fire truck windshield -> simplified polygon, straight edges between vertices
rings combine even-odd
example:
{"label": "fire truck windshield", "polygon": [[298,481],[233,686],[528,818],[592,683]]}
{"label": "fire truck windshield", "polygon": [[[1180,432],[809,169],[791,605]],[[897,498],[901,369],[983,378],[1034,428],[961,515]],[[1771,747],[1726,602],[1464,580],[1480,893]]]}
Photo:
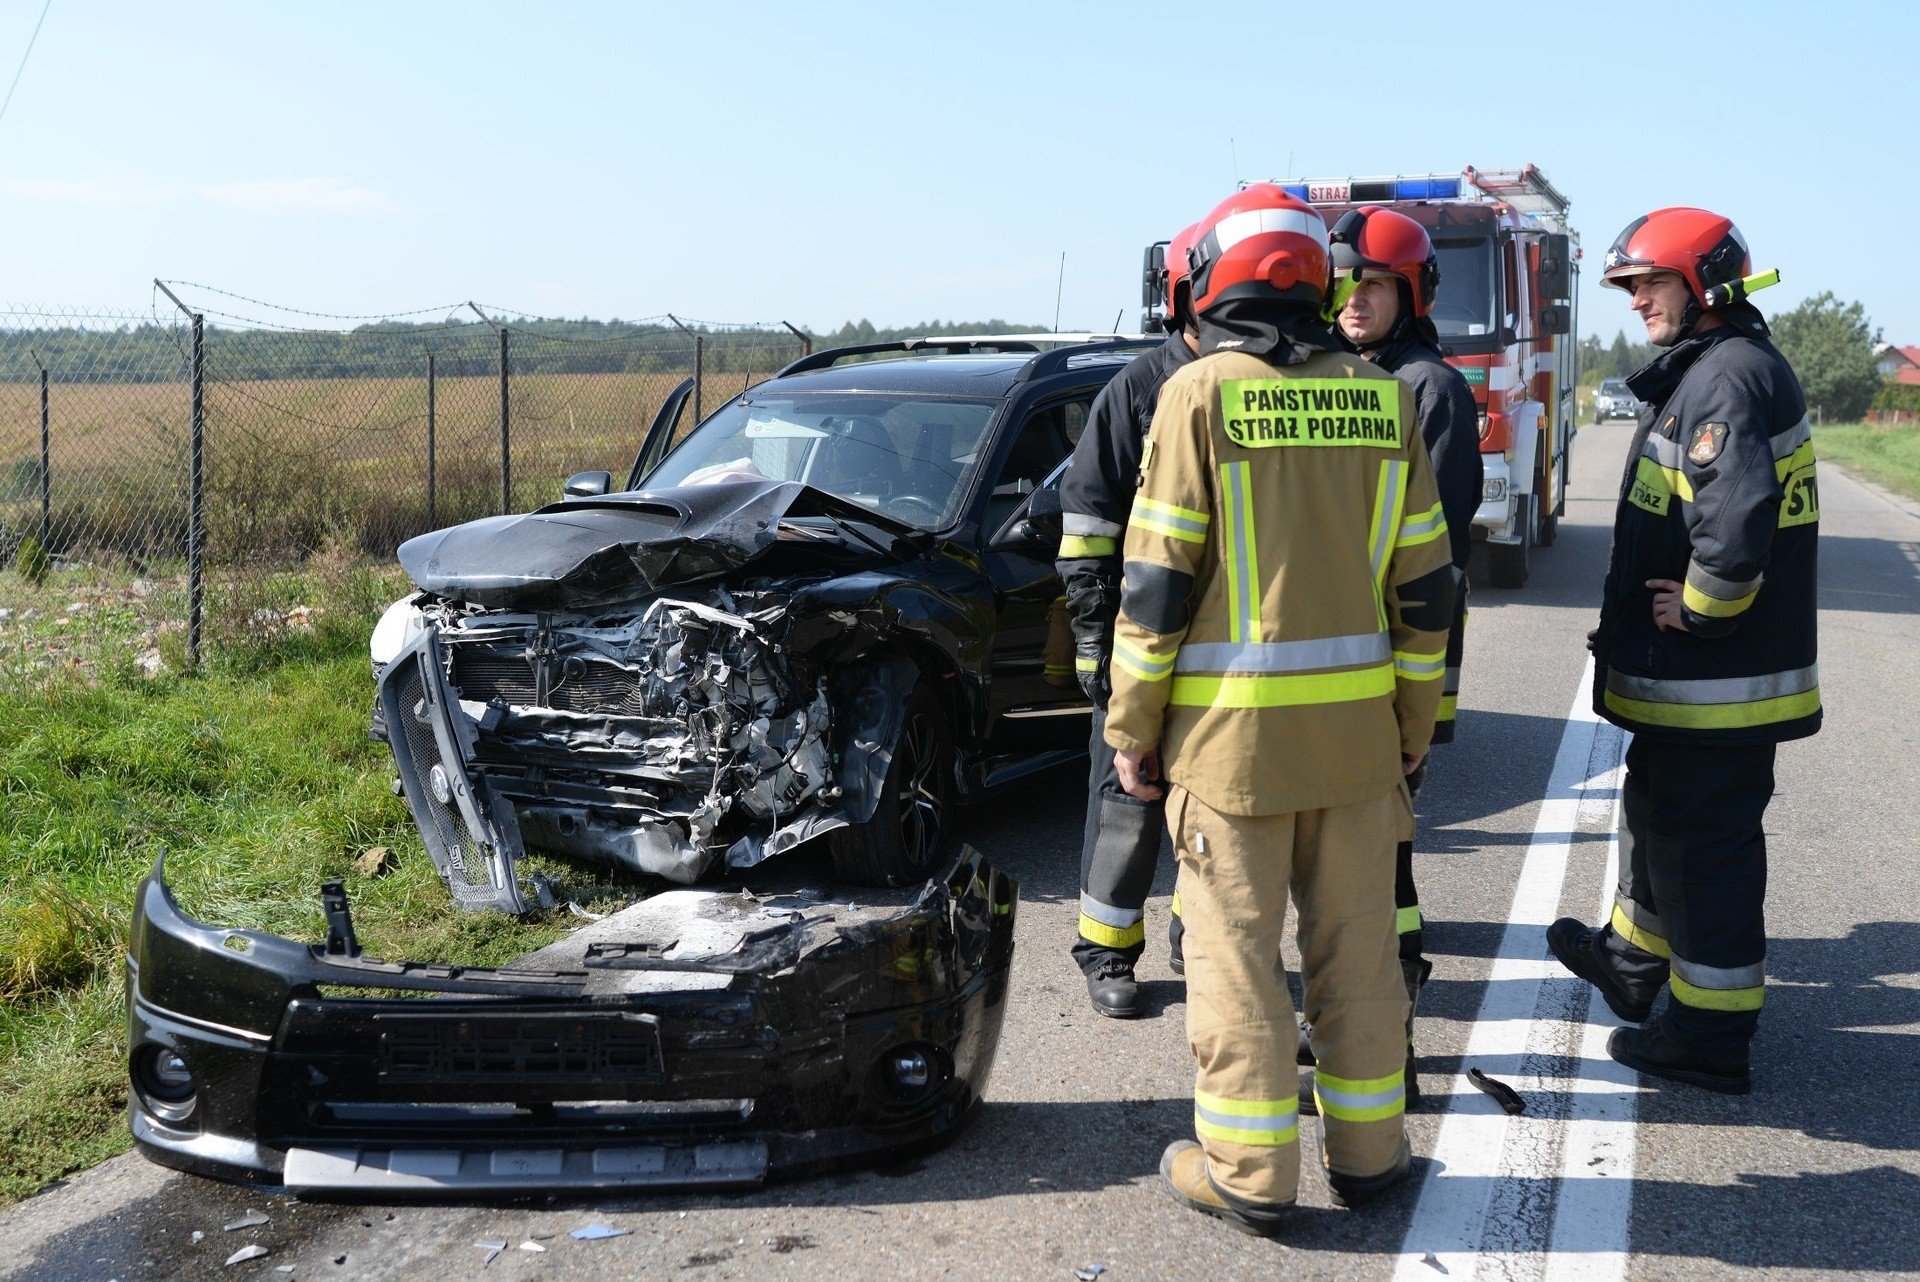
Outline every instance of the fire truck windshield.
{"label": "fire truck windshield", "polygon": [[1435,239],[1440,281],[1431,317],[1442,338],[1457,338],[1495,334],[1495,261],[1493,241],[1485,236],[1462,239]]}

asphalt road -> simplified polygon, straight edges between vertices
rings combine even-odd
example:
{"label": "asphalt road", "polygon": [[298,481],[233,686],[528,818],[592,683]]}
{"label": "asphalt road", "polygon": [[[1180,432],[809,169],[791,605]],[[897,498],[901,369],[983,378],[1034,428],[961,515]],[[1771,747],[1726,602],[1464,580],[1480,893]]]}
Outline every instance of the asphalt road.
{"label": "asphalt road", "polygon": [[[1170,1201],[1155,1171],[1163,1146],[1190,1133],[1191,1060],[1183,1037],[1183,987],[1164,965],[1169,865],[1149,906],[1148,1018],[1123,1024],[1093,1014],[1064,952],[1073,935],[1083,785],[1078,772],[1058,774],[968,816],[962,835],[1022,880],[1013,996],[988,1101],[974,1125],[947,1149],[901,1166],[743,1193],[494,1207],[330,1207],[163,1172],[131,1154],[0,1215],[0,1276],[40,1279],[228,1276],[428,1279],[474,1276],[489,1238],[509,1243],[486,1273],[503,1277],[1068,1278],[1098,1264],[1109,1282],[1139,1278],[1630,1277],[1691,1278],[1920,1274],[1920,810],[1920,642],[1920,510],[1826,469],[1822,484],[1824,734],[1781,751],[1778,796],[1770,812],[1769,991],[1755,1052],[1755,1093],[1740,1099],[1644,1082],[1603,1057],[1606,1010],[1542,959],[1541,926],[1560,911],[1593,918],[1606,893],[1620,736],[1583,715],[1584,634],[1592,625],[1628,425],[1583,428],[1576,443],[1575,486],[1556,547],[1536,554],[1534,581],[1522,592],[1475,591],[1459,743],[1440,750],[1422,806],[1418,867],[1436,973],[1421,1007],[1417,1041],[1428,1101],[1409,1121],[1421,1177],[1364,1214],[1336,1210],[1310,1170],[1294,1224],[1279,1242],[1248,1240]],[[1519,1087],[1528,1112],[1510,1120],[1459,1075],[1474,1065]],[[597,1221],[631,1231],[604,1241],[571,1241],[567,1231]],[[272,1254],[226,1269],[221,1261],[251,1240]],[[221,1231],[250,1208],[271,1217],[262,1227]],[[1302,1151],[1313,1153],[1314,1120],[1303,1119]],[[514,1249],[541,1232],[543,1253]]]}

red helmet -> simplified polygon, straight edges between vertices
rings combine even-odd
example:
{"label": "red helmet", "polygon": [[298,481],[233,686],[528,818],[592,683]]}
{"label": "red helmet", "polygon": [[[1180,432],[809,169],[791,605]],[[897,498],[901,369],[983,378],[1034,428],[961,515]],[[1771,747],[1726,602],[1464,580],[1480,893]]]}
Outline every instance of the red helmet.
{"label": "red helmet", "polygon": [[1339,277],[1351,272],[1388,273],[1403,278],[1408,288],[1414,317],[1427,316],[1433,304],[1439,277],[1436,257],[1429,234],[1417,221],[1403,214],[1373,205],[1347,212],[1336,221],[1330,234],[1333,271]]}
{"label": "red helmet", "polygon": [[1627,278],[1663,269],[1679,273],[1687,282],[1697,300],[1703,301],[1711,288],[1742,279],[1751,272],[1751,260],[1745,240],[1730,219],[1699,208],[1670,207],[1654,211],[1634,221],[1615,239],[1603,262],[1602,284],[1628,290]]}
{"label": "red helmet", "polygon": [[1226,295],[1289,299],[1319,305],[1324,301],[1328,285],[1328,243],[1326,226],[1320,215],[1308,205],[1273,184],[1251,184],[1219,204],[1193,228],[1196,238],[1187,256],[1191,277],[1191,303],[1195,314],[1203,313]]}
{"label": "red helmet", "polygon": [[1196,239],[1198,224],[1185,227],[1171,239],[1165,253],[1165,282],[1164,295],[1168,328],[1178,328],[1183,322],[1183,317],[1191,313],[1190,299],[1186,305],[1182,304],[1178,292],[1181,286],[1189,283],[1189,253]]}

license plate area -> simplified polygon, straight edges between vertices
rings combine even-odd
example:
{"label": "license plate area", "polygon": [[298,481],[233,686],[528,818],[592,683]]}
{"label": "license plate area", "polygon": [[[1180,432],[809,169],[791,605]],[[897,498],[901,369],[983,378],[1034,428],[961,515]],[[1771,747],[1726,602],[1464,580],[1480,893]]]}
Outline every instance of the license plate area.
{"label": "license plate area", "polygon": [[383,1084],[510,1085],[524,1087],[533,1083],[580,1085],[593,1082],[659,1079],[665,1073],[658,1017],[643,1012],[585,1012],[577,1010],[494,1014],[411,1012],[375,1016],[377,1077]]}

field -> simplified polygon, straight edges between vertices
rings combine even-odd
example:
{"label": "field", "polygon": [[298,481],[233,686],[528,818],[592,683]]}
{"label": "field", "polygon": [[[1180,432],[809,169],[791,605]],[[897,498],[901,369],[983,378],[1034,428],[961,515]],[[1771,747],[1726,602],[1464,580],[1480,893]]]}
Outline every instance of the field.
{"label": "field", "polygon": [[1841,464],[1855,474],[1911,498],[1920,499],[1920,428],[1913,425],[1881,425],[1862,423],[1823,425],[1815,430],[1816,449],[1821,457]]}
{"label": "field", "polygon": [[[162,852],[182,906],[201,918],[316,940],[325,934],[316,891],[324,878],[347,877],[362,939],[373,954],[482,964],[507,959],[562,935],[571,919],[564,911],[522,920],[456,912],[421,847],[401,800],[389,793],[386,749],[366,736],[372,689],[364,642],[377,611],[403,588],[393,571],[370,568],[336,544],[310,560],[304,571],[249,580],[251,615],[195,678],[179,676],[179,583],[93,569],[59,570],[37,587],[11,571],[0,574],[0,693],[10,711],[0,722],[0,1206],[126,1147],[123,942],[134,888]],[[633,892],[614,875],[530,860],[584,904],[622,902]],[[371,878],[356,874],[355,859],[382,846],[396,859],[391,870]]]}

